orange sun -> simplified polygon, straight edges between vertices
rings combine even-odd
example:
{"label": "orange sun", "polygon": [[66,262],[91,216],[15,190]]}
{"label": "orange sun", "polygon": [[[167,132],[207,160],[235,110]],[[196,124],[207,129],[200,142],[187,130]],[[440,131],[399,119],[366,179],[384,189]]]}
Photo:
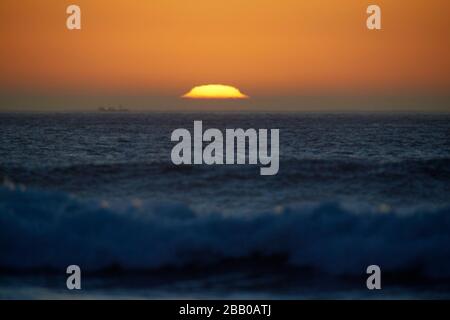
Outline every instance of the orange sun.
{"label": "orange sun", "polygon": [[232,86],[217,84],[210,84],[206,85],[197,86],[193,88],[187,93],[182,96],[182,98],[199,99],[246,99],[250,97],[240,92],[240,90]]}

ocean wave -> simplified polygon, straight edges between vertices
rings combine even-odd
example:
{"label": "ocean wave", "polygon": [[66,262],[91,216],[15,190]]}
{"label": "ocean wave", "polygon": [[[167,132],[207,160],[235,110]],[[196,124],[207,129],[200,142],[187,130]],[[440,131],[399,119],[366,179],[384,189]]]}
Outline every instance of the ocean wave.
{"label": "ocean wave", "polygon": [[[123,163],[107,163],[75,164],[60,166],[25,167],[12,165],[0,165],[0,178],[4,177],[27,184],[39,182],[49,184],[62,184],[69,179],[80,179],[87,180],[91,178],[104,182],[138,178],[150,175],[167,178],[167,175],[179,176],[190,175],[194,173],[221,179],[245,179],[256,176],[257,166],[246,166],[230,165],[219,167],[215,170],[210,170],[211,166],[206,165],[186,166],[177,166],[172,164],[169,159],[166,161],[158,161]],[[421,159],[405,159],[401,161],[370,162],[365,159],[316,159],[312,158],[298,159],[289,158],[281,161],[280,170],[276,178],[284,183],[295,183],[301,180],[321,180],[356,178],[368,178],[380,180],[402,179],[409,179],[410,175],[446,182],[450,181],[450,158],[443,158]]]}
{"label": "ocean wave", "polygon": [[334,275],[362,275],[367,265],[379,264],[385,272],[402,272],[408,270],[419,270],[422,275],[435,279],[450,278],[450,208],[411,210],[407,212],[391,212],[388,207],[374,209],[362,208],[346,209],[344,205],[323,203],[292,208],[280,208],[250,215],[200,214],[181,204],[162,204],[146,203],[135,199],[120,208],[103,201],[83,200],[69,194],[25,189],[10,185],[0,188],[0,269],[5,270],[31,270],[41,268],[64,268],[71,264],[81,265],[84,270],[95,271],[118,265],[125,270],[142,269],[151,270],[168,267],[182,268],[195,266],[212,267],[231,259],[237,261],[254,257],[283,257],[279,263],[294,268],[307,268]]}

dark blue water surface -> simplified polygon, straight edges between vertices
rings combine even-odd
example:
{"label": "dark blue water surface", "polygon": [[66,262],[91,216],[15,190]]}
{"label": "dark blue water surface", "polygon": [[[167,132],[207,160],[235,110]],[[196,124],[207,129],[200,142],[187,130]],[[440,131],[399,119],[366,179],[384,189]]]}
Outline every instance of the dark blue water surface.
{"label": "dark blue water surface", "polygon": [[[440,205],[450,203],[450,115],[403,114],[399,115],[365,114],[137,114],[130,113],[113,114],[0,114],[0,176],[32,187],[68,191],[82,196],[111,200],[131,197],[148,200],[180,201],[196,208],[239,211],[252,211],[307,202],[337,201],[365,203],[407,207],[419,205]],[[260,176],[258,166],[216,166],[176,167],[170,160],[171,148],[175,145],[170,140],[171,132],[177,128],[186,128],[192,131],[194,120],[203,120],[203,128],[256,128],[280,128],[280,170],[277,176]]]}
{"label": "dark blue water surface", "polygon": [[[0,297],[52,297],[61,295],[60,280],[32,277],[33,269],[56,274],[75,261],[92,277],[85,294],[158,297],[366,297],[365,270],[369,264],[380,264],[385,276],[385,297],[449,297],[450,291],[450,114],[262,114],[203,113],[167,114],[143,113],[62,113],[58,114],[0,114],[0,179],[4,181],[0,191],[0,276],[4,285],[0,286]],[[280,129],[280,170],[276,176],[260,176],[259,166],[175,166],[169,157],[174,143],[170,141],[172,131],[178,128],[193,130],[193,120],[202,120],[204,128]]]}

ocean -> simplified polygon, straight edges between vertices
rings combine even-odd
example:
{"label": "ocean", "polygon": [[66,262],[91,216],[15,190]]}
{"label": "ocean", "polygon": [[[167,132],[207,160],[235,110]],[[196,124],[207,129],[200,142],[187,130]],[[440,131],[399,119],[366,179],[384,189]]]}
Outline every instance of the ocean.
{"label": "ocean", "polygon": [[[270,298],[449,298],[450,292],[450,114],[314,113],[104,113],[0,113],[0,219],[0,298]],[[280,167],[277,176],[261,176],[256,165],[216,165],[176,166],[171,161],[171,132],[178,128],[192,129],[195,120],[202,120],[204,128],[280,129]],[[83,273],[83,290],[76,292],[67,291],[65,268],[72,264],[80,265]],[[373,264],[381,266],[384,289],[370,292],[366,287],[366,267]]]}

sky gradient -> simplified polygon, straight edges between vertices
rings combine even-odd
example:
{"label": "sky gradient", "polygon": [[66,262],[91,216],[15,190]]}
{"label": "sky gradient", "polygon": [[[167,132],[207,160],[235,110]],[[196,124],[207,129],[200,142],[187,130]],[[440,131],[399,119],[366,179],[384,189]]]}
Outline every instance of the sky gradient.
{"label": "sky gradient", "polygon": [[[276,110],[390,110],[449,111],[450,73],[450,2],[446,0],[374,1],[352,0],[319,0],[311,1],[289,0],[230,0],[226,1],[204,0],[181,1],[177,0],[82,0],[72,1],[50,0],[1,0],[0,5],[0,110],[90,110],[104,104],[123,104],[138,110],[174,111],[209,107],[205,102],[185,101],[179,97],[197,85],[219,83],[234,86],[253,97],[244,102],[220,102],[217,108]],[[369,4],[379,4],[382,10],[382,31],[366,30],[366,9]],[[66,30],[66,7],[71,4],[80,5],[82,12],[82,31]]]}

